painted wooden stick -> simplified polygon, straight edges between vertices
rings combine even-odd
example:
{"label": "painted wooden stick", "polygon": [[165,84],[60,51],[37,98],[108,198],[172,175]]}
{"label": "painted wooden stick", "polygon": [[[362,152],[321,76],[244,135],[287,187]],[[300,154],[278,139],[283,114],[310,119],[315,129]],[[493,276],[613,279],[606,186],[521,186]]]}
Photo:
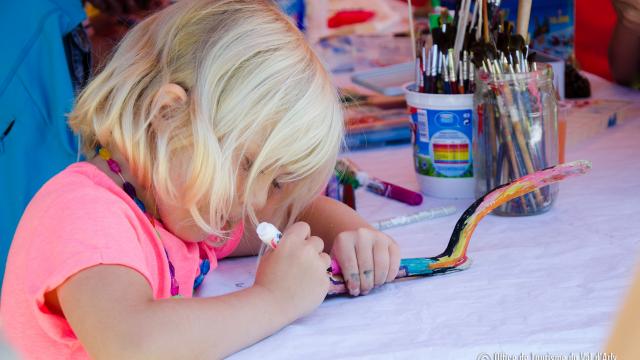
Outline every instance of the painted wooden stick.
{"label": "painted wooden stick", "polygon": [[[571,177],[587,173],[591,168],[591,162],[583,160],[558,165],[538,171],[497,187],[478,199],[470,206],[466,210],[457,221],[446,249],[439,255],[434,257],[414,258],[401,259],[399,272],[396,278],[433,276],[466,269],[470,265],[470,261],[466,254],[472,234],[480,220],[494,209],[506,202],[540,188],[565,179]],[[347,292],[344,279],[341,274],[330,274],[331,285],[329,295],[341,294]]]}

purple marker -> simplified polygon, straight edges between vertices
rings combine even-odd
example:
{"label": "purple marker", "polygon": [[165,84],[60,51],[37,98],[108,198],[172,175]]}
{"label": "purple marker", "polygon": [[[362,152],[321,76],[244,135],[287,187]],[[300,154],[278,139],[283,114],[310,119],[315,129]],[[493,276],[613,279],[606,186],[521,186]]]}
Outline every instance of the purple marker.
{"label": "purple marker", "polygon": [[366,184],[365,188],[370,191],[379,195],[389,198],[414,206],[420,205],[423,200],[422,194],[413,191],[391,183],[375,178],[367,178],[369,180],[363,183]]}
{"label": "purple marker", "polygon": [[422,194],[388,182],[370,176],[365,172],[361,171],[355,163],[349,159],[343,158],[337,161],[336,168],[348,176],[354,177],[358,184],[358,186],[362,186],[373,193],[414,206],[422,204],[423,199]]}

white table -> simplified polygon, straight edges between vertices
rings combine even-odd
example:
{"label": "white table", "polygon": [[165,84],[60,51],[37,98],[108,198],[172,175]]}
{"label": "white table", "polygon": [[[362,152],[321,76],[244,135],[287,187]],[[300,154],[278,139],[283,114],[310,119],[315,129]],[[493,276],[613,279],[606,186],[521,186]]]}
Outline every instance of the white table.
{"label": "white table", "polygon": [[[391,283],[373,291],[367,296],[355,298],[341,297],[328,299],[312,314],[295,322],[272,336],[234,355],[233,359],[293,359],[356,358],[381,359],[414,357],[433,359],[476,359],[480,353],[488,353],[492,360],[495,353],[510,355],[565,355],[601,351],[637,264],[640,236],[640,112],[635,112],[623,123],[569,149],[566,160],[587,159],[594,163],[590,174],[561,183],[558,201],[550,211],[538,216],[514,218],[489,216],[482,220],[471,240],[468,253],[474,262],[468,270],[443,276]],[[452,201],[426,197],[423,206],[415,208],[358,190],[356,194],[358,210],[366,219],[375,220],[428,208],[453,204],[460,209],[455,215],[387,231],[400,244],[403,257],[435,256],[443,250],[458,217],[471,200]],[[353,153],[348,155],[371,174],[413,189],[418,188],[412,167],[410,146],[403,146]],[[201,296],[217,295],[251,285],[255,266],[255,258],[225,260],[205,281]],[[640,100],[640,93],[619,88],[592,76],[595,97]]]}

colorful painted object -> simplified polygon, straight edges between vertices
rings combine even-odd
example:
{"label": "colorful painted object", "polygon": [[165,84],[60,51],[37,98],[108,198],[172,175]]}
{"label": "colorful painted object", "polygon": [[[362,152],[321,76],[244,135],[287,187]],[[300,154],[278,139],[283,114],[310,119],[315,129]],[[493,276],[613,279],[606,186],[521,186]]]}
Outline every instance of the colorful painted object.
{"label": "colorful painted object", "polygon": [[[459,219],[455,226],[446,249],[439,256],[420,258],[409,258],[401,260],[399,273],[396,278],[420,276],[433,276],[466,269],[470,266],[470,260],[466,255],[467,248],[472,234],[480,220],[494,209],[508,201],[550,184],[575,176],[584,174],[591,169],[591,162],[584,160],[558,165],[541,170],[497,187],[478,199],[470,206],[466,210]],[[341,294],[347,292],[342,274],[330,274],[331,285],[329,295]]]}

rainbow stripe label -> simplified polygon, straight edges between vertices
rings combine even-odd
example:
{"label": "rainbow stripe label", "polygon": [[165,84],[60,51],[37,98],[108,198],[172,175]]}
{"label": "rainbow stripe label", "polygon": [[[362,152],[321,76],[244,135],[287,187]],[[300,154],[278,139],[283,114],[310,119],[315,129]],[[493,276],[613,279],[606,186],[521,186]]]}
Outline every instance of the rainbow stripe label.
{"label": "rainbow stripe label", "polygon": [[434,163],[443,165],[448,164],[460,164],[469,165],[469,145],[465,143],[458,143],[450,143],[433,144],[433,153]]}
{"label": "rainbow stripe label", "polygon": [[414,155],[416,171],[420,174],[433,177],[468,178],[473,176],[472,165],[472,109],[451,110],[412,109],[412,115],[415,127],[414,140]]}

